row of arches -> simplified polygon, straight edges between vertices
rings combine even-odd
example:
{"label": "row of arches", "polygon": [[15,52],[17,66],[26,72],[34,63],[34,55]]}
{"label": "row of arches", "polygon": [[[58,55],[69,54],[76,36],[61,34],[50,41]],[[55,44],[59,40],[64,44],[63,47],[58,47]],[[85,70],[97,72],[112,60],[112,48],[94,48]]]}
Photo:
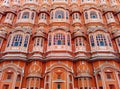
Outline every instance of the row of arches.
{"label": "row of arches", "polygon": [[[50,11],[50,16],[48,14],[46,11],[43,11],[38,14],[37,15],[36,11],[27,9],[23,10],[19,12],[18,11],[17,18],[15,21],[16,16],[15,13],[10,12],[6,14],[5,19],[3,22],[4,23],[12,24],[13,22],[14,21],[16,22],[14,23],[29,23],[34,24],[36,21],[37,16],[39,18],[38,20],[38,24],[41,23],[49,24],[48,23],[49,21],[47,20],[51,20],[50,21],[50,23],[55,22],[65,22],[69,23],[70,21],[71,15],[72,17],[72,23],[81,23],[82,20],[84,20],[86,24],[92,22],[98,22],[103,23],[105,22],[104,19],[105,18],[107,23],[109,23],[107,24],[115,22],[117,21],[115,16],[114,16],[113,12],[109,12],[105,13],[105,16],[103,14],[100,10],[94,9],[85,10],[83,13],[84,17],[84,19],[80,18],[82,17],[82,13],[81,15],[80,11],[78,11],[70,13],[69,10],[61,8],[57,8]],[[2,20],[3,16],[4,18],[3,14],[0,14],[0,20]],[[120,15],[118,12],[117,17],[119,21],[120,17],[119,15]],[[50,17],[50,19],[48,18]]]}
{"label": "row of arches", "polygon": [[[39,5],[37,4],[41,1],[37,0],[24,0],[24,2],[19,1],[21,0],[15,0],[11,3],[10,4],[10,0],[5,0],[1,2],[3,6],[10,6],[11,4],[14,5],[18,5],[19,6],[23,3],[23,5],[27,4],[31,4],[31,3],[35,5]],[[81,3],[79,4],[90,3],[95,4],[98,2],[95,0],[80,0]],[[115,5],[119,5],[116,3],[120,3],[116,0],[109,0],[109,1],[112,6]],[[100,0],[100,2],[99,0],[100,4],[108,4],[108,1],[106,0]],[[70,0],[72,5],[72,3],[76,3],[79,1],[77,0]],[[51,0],[52,3],[57,2],[59,3],[61,1],[57,0]],[[49,4],[46,2],[50,2],[47,0],[43,0],[43,3]],[[63,4],[64,2],[67,3],[68,3],[69,0],[62,0]]]}
{"label": "row of arches", "polygon": [[[88,38],[84,37],[85,34],[80,35],[81,33],[77,32],[73,34],[75,34],[78,36],[73,37],[70,32],[67,32],[63,30],[59,29],[48,33],[47,41],[47,51],[56,50],[68,50],[70,51],[74,45],[75,49],[75,52],[84,51],[86,51],[86,48],[89,46],[86,44],[90,44],[91,50],[92,51],[98,50],[99,51],[114,51],[113,44],[109,33],[102,31],[99,30],[95,32],[89,33]],[[44,44],[46,40],[46,39],[43,35],[43,38],[41,33],[38,34],[41,36],[36,35],[34,38],[34,39],[31,40],[31,34],[29,33],[25,33],[21,31],[15,31],[14,33],[10,34],[7,40],[6,51],[12,51],[10,50],[14,51],[17,50],[27,52],[28,46],[29,48],[29,42],[33,41],[34,45],[33,43],[33,49],[34,51],[38,51],[43,52],[43,50],[46,45],[46,44]],[[120,47],[119,42],[120,44],[119,39],[119,37],[114,40],[115,42],[116,40],[116,44],[118,48],[119,51],[119,45]],[[1,48],[2,46],[4,40],[5,39],[1,38],[1,43],[0,41]],[[89,42],[87,41],[88,39],[89,41]],[[71,43],[74,42],[74,44]]]}
{"label": "row of arches", "polygon": [[[95,68],[94,70],[94,77],[93,75],[93,73],[88,74],[92,76],[93,76],[93,77],[89,77],[85,75],[80,76],[81,73],[77,73],[77,77],[74,76],[74,71],[63,63],[56,63],[52,66],[47,68],[45,74],[46,75],[42,78],[44,79],[44,89],[49,89],[54,88],[59,89],[64,88],[69,89],[67,88],[71,89],[75,88],[76,84],[74,87],[74,80],[76,80],[77,78],[78,88],[98,88],[102,89],[107,87],[111,88],[112,86],[112,89],[116,89],[120,87],[119,85],[120,77],[120,72],[118,67],[116,66],[112,66],[112,64],[110,63],[104,63],[99,66],[99,68]],[[0,87],[4,89],[4,88],[7,89],[7,87],[15,89],[21,89],[21,85],[23,77],[25,77],[22,75],[24,75],[22,71],[20,72],[19,70],[23,70],[22,69],[18,69],[17,68],[15,64],[7,64],[5,68],[4,69],[0,71],[0,79],[1,85]],[[29,89],[36,89],[43,88],[43,87],[41,87],[42,82],[41,78],[34,74],[23,80],[26,80],[26,88]],[[94,79],[95,77],[96,85],[96,86],[90,83],[95,80]],[[16,71],[19,71],[19,74],[18,72]],[[100,68],[103,67],[105,68]],[[7,81],[7,86],[6,84]],[[18,85],[19,83],[19,87]]]}

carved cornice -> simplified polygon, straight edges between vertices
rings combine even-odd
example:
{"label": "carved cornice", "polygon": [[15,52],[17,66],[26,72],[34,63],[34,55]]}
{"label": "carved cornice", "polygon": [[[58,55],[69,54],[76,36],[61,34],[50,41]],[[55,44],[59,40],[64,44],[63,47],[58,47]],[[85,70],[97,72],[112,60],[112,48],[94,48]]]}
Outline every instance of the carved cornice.
{"label": "carved cornice", "polygon": [[63,30],[67,32],[69,31],[69,28],[66,26],[52,26],[50,30],[49,31],[53,32],[55,30],[59,29]]}
{"label": "carved cornice", "polygon": [[5,39],[6,37],[7,31],[6,33],[6,28],[2,28],[0,31],[0,37]]}
{"label": "carved cornice", "polygon": [[90,33],[94,33],[96,31],[102,31],[107,32],[107,29],[105,27],[101,26],[89,26],[87,31],[88,35]]}
{"label": "carved cornice", "polygon": [[115,38],[120,37],[120,30],[119,29],[115,29],[111,32],[113,33],[113,37]]}
{"label": "carved cornice", "polygon": [[80,78],[92,78],[92,77],[89,73],[85,72],[87,73],[80,73],[75,77]]}
{"label": "carved cornice", "polygon": [[51,7],[51,10],[56,10],[54,9],[61,8],[67,10],[69,10],[69,8],[65,5],[55,5]]}
{"label": "carved cornice", "polygon": [[83,7],[83,11],[88,11],[86,10],[94,9],[102,11],[102,9],[100,7],[92,5],[93,6],[85,6]]}
{"label": "carved cornice", "polygon": [[21,32],[32,34],[32,28],[29,26],[25,26],[23,27],[19,26],[15,28],[10,32],[13,33],[17,31],[23,31]]}
{"label": "carved cornice", "polygon": [[10,64],[6,64],[2,66],[0,70],[4,71],[6,69],[11,68],[15,70],[13,71],[20,73],[23,77],[24,73],[24,69],[17,65],[13,63],[8,63]]}

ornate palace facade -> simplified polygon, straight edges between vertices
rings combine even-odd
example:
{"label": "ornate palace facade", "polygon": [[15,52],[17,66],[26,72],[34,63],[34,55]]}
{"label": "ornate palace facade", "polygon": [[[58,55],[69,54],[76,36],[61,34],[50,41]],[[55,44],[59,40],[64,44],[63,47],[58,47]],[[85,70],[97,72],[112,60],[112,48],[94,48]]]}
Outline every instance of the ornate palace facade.
{"label": "ornate palace facade", "polygon": [[0,3],[0,89],[120,89],[120,0],[1,0]]}

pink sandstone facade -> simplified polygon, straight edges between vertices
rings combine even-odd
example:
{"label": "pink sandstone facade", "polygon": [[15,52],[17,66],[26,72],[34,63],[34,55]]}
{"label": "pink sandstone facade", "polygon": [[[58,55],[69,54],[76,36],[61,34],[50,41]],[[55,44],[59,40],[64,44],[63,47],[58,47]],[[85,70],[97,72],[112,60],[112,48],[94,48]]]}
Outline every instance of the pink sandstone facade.
{"label": "pink sandstone facade", "polygon": [[0,3],[0,89],[120,89],[120,0],[1,0]]}

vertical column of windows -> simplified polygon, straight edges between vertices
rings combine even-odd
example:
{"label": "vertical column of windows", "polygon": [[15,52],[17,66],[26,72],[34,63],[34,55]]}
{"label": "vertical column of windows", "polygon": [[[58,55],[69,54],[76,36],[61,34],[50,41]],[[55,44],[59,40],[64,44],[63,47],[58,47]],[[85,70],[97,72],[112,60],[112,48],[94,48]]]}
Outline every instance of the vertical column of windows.
{"label": "vertical column of windows", "polygon": [[117,46],[118,48],[119,53],[120,51],[120,37],[119,37],[117,38],[116,39]]}
{"label": "vertical column of windows", "polygon": [[11,46],[10,45],[11,39],[11,35],[10,35],[8,40],[7,47]]}
{"label": "vertical column of windows", "polygon": [[3,41],[2,37],[1,39],[0,37],[0,48],[1,48]]}
{"label": "vertical column of windows", "polygon": [[117,43],[119,47],[120,45],[120,38],[117,38]]}
{"label": "vertical column of windows", "polygon": [[89,13],[85,12],[85,18],[88,19],[88,14]]}
{"label": "vertical column of windows", "polygon": [[70,46],[70,41],[71,43],[70,39],[71,41],[70,36],[71,35],[67,35],[67,45]]}
{"label": "vertical column of windows", "polygon": [[10,20],[13,20],[14,16],[15,15],[11,14]]}
{"label": "vertical column of windows", "polygon": [[41,13],[40,15],[40,19],[46,20],[47,18],[46,14],[45,13]]}
{"label": "vertical column of windows", "polygon": [[70,12],[66,11],[66,19],[69,19],[69,13]]}
{"label": "vertical column of windows", "polygon": [[73,20],[76,19],[80,19],[79,13],[74,13],[73,16]]}
{"label": "vertical column of windows", "polygon": [[113,22],[115,22],[115,20],[112,12],[109,12],[105,15],[108,23]]}
{"label": "vertical column of windows", "polygon": [[9,5],[9,0],[4,0],[3,3],[3,5]]}
{"label": "vertical column of windows", "polygon": [[5,22],[8,22],[11,21],[9,22],[13,21],[14,15],[13,13],[7,13],[6,17]]}
{"label": "vertical column of windows", "polygon": [[26,36],[24,42],[24,47],[27,47],[29,38],[29,36]]}
{"label": "vertical column of windows", "polygon": [[8,13],[6,17],[6,19],[9,19],[10,15],[10,13]]}
{"label": "vertical column of windows", "polygon": [[75,19],[74,13],[72,16],[73,20]]}
{"label": "vertical column of windows", "polygon": [[117,5],[117,4],[116,0],[110,0],[112,6],[113,5]]}
{"label": "vertical column of windows", "polygon": [[100,12],[98,14],[100,19],[102,19],[102,16]]}
{"label": "vertical column of windows", "polygon": [[20,19],[21,15],[21,13],[19,13],[17,19],[18,17],[18,21]]}
{"label": "vertical column of windows", "polygon": [[52,44],[52,37],[53,36],[49,35],[49,39],[48,44],[50,47]]}
{"label": "vertical column of windows", "polygon": [[79,44],[80,46],[84,46],[84,43],[83,38],[79,38]]}
{"label": "vertical column of windows", "polygon": [[51,19],[53,19],[53,15],[54,15],[52,11],[51,13]]}
{"label": "vertical column of windows", "polygon": [[90,37],[90,42],[92,47],[96,46],[95,45],[94,38],[92,34]]}
{"label": "vertical column of windows", "polygon": [[20,4],[20,0],[14,0],[13,4]]}
{"label": "vertical column of windows", "polygon": [[78,41],[79,40],[75,39],[76,46],[78,46]]}
{"label": "vertical column of windows", "polygon": [[41,46],[42,48],[43,44],[43,38],[36,38],[35,41],[34,46]]}
{"label": "vertical column of windows", "polygon": [[106,3],[106,0],[100,0],[101,5],[102,3]]}
{"label": "vertical column of windows", "polygon": [[0,21],[2,18],[2,14],[0,14]]}
{"label": "vertical column of windows", "polygon": [[112,46],[112,42],[111,41],[110,36],[107,36],[109,46]]}
{"label": "vertical column of windows", "polygon": [[35,14],[36,13],[32,12],[31,17],[32,20],[34,20]]}
{"label": "vertical column of windows", "polygon": [[82,37],[78,37],[77,39],[76,37],[76,46],[84,46],[84,39]]}
{"label": "vertical column of windows", "polygon": [[95,3],[97,1],[95,0],[81,0],[82,3]]}

